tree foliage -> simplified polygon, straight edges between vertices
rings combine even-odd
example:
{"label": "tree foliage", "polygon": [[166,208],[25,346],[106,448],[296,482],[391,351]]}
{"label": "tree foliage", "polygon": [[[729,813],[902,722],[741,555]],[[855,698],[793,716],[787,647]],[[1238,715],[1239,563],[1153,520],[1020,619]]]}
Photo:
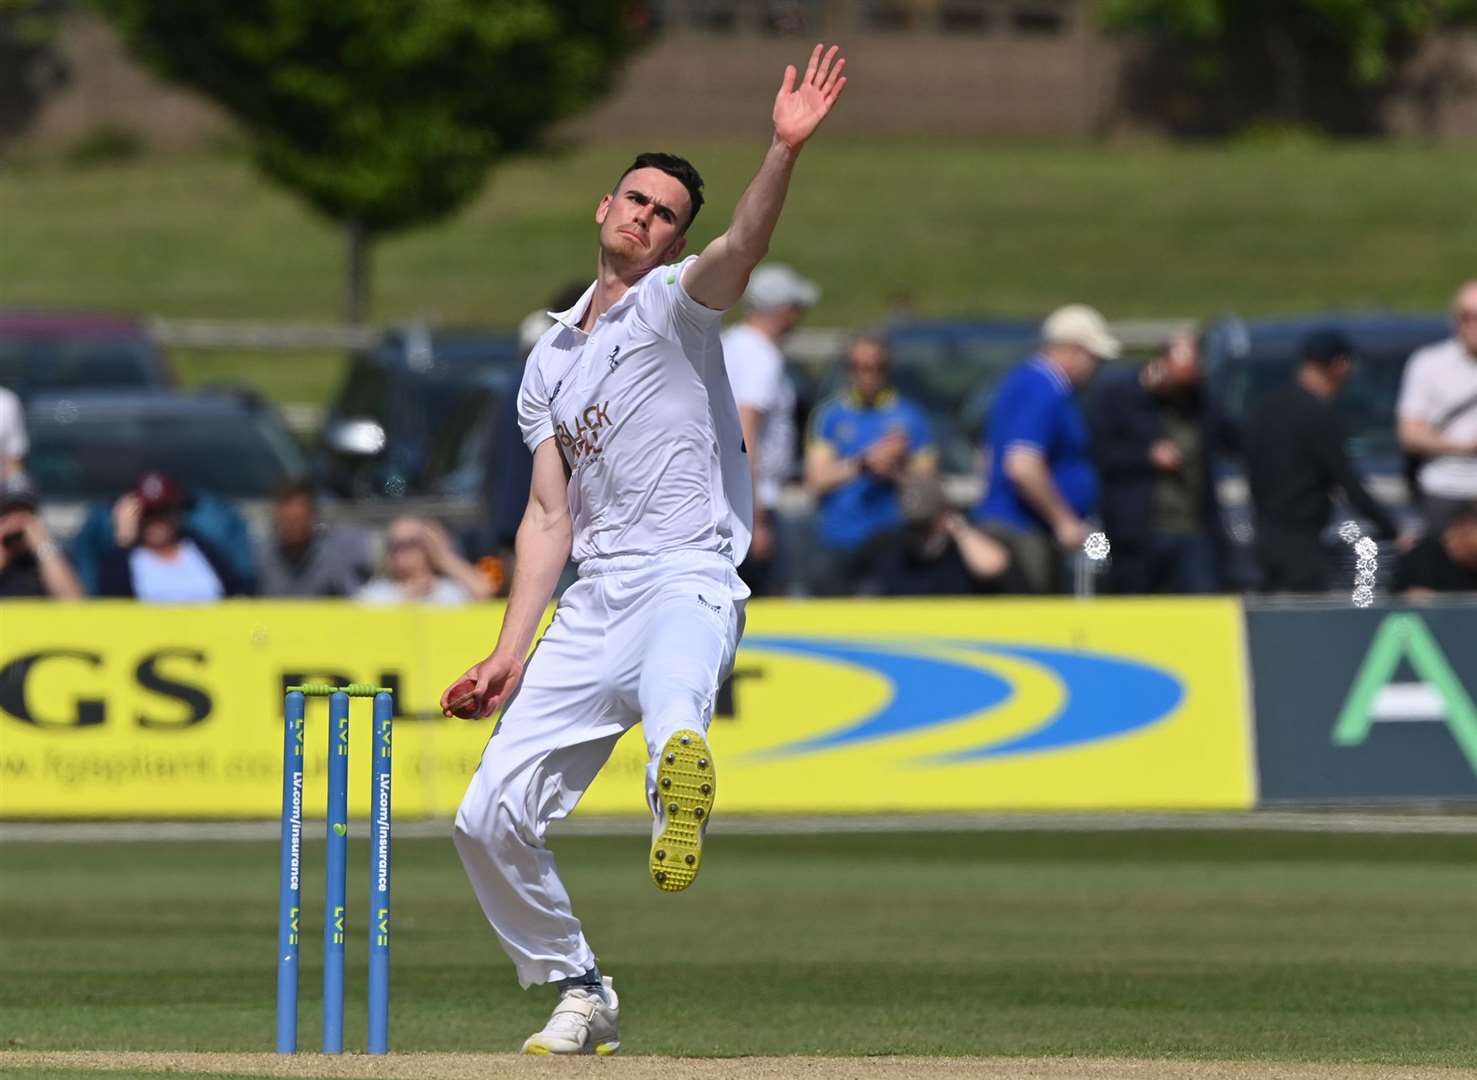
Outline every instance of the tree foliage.
{"label": "tree foliage", "polygon": [[576,112],[608,87],[632,37],[623,4],[578,0],[93,0],[111,18],[135,53],[165,78],[200,92],[221,106],[244,130],[257,166],[329,217],[371,238],[447,216],[476,194],[496,159],[529,148],[551,124]]}
{"label": "tree foliage", "polygon": [[57,0],[0,0],[0,145],[25,133],[31,126],[48,96],[63,86],[68,78],[68,69],[56,46],[58,10]]}
{"label": "tree foliage", "polygon": [[[1102,15],[1108,27],[1144,33],[1162,48],[1161,58],[1172,54],[1181,60],[1180,68],[1205,91],[1241,92],[1284,120],[1317,122],[1321,117],[1308,114],[1320,97],[1333,103],[1343,94],[1367,105],[1423,39],[1444,29],[1477,23],[1477,0],[1102,0]],[[1267,92],[1258,96],[1257,83]]]}

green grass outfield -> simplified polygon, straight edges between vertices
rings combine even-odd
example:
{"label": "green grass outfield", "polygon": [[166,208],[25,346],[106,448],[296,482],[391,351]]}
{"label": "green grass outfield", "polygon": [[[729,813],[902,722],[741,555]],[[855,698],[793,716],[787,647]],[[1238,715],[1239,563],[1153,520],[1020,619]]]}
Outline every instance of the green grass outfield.
{"label": "green grass outfield", "polygon": [[[1477,215],[1472,212],[1477,149],[1406,145],[1064,146],[821,140],[806,150],[772,253],[816,277],[825,290],[813,324],[846,327],[880,320],[903,299],[927,315],[996,312],[1035,316],[1067,300],[1091,300],[1112,316],[1201,316],[1373,307],[1440,310],[1457,282],[1477,272]],[[72,168],[59,164],[12,163],[0,170],[0,306],[85,307],[198,318],[333,322],[340,316],[343,244],[338,233],[260,177],[243,158],[219,155]],[[375,268],[375,319],[428,317],[444,323],[512,326],[569,280],[592,272],[592,209],[644,136],[624,148],[590,148],[516,161],[494,171],[483,197],[451,220],[383,242]],[[342,358],[331,353],[194,353],[176,359],[186,384],[246,380],[282,402],[323,402],[337,380]],[[720,230],[760,155],[757,143],[680,146],[706,171],[709,205],[692,230],[695,245]]]}
{"label": "green grass outfield", "polygon": [[[1202,315],[1229,309],[1262,312],[1341,306],[1442,307],[1458,279],[1475,273],[1477,149],[1368,144],[1172,148],[820,140],[802,158],[772,253],[814,275],[826,291],[814,321],[838,326],[879,317],[900,294],[927,313],[1040,312],[1068,297],[1092,300],[1114,316]],[[155,159],[83,170],[38,165],[0,170],[0,220],[5,223],[0,291],[5,303],[91,305],[182,316],[333,320],[340,312],[340,236],[236,157]],[[376,317],[387,320],[426,313],[451,321],[512,325],[568,279],[593,273],[593,205],[643,140],[626,147],[601,147],[516,161],[492,173],[486,193],[456,218],[385,242],[378,264]],[[709,204],[693,228],[698,245],[722,228],[762,149],[758,142],[684,146],[707,175]]]}
{"label": "green grass outfield", "polygon": [[[554,845],[586,930],[623,997],[623,1053],[666,1055],[1040,1055],[1477,1065],[1473,1023],[1477,962],[1473,899],[1477,894],[1477,838],[1244,833],[940,834],[712,837],[701,880],[689,893],[666,897],[646,880],[643,841],[633,837],[565,837]],[[275,843],[121,843],[0,845],[0,1071],[5,1050],[268,1050],[272,1049],[277,853]],[[543,1022],[551,1003],[550,991],[521,992],[474,903],[449,839],[396,842],[392,1038],[395,1050],[510,1051]],[[322,843],[308,845],[301,1041],[317,1047]],[[365,847],[351,843],[348,1045],[363,1047]]]}
{"label": "green grass outfield", "polygon": [[[924,314],[998,312],[1036,315],[1066,300],[1087,299],[1114,316],[1205,316],[1229,310],[1252,313],[1378,306],[1426,310],[1442,308],[1456,282],[1477,272],[1476,148],[1373,144],[1204,147],[979,144],[914,141],[820,141],[805,152],[772,253],[817,278],[826,292],[814,323],[841,327],[879,319],[902,296]],[[178,316],[334,321],[340,313],[341,237],[236,156],[155,159],[84,169],[23,162],[0,169],[0,304],[97,307]],[[513,162],[494,172],[485,194],[455,219],[384,242],[377,264],[375,317],[383,321],[426,314],[444,321],[512,326],[565,281],[593,271],[593,204],[645,138],[633,137],[629,146],[588,148]],[[238,366],[279,397],[315,401],[332,381],[335,357],[307,362],[240,356],[224,362],[186,357],[185,375],[197,382]],[[756,142],[684,146],[708,178],[709,206],[693,228],[697,244],[722,227],[763,146]]]}

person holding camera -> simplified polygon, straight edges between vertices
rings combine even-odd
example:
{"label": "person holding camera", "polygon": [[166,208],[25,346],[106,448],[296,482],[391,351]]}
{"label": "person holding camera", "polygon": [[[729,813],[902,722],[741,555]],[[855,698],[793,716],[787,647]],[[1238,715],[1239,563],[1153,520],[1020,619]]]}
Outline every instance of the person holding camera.
{"label": "person holding camera", "polygon": [[68,560],[52,537],[38,512],[39,498],[36,490],[23,475],[14,474],[0,481],[0,599],[46,598],[73,600],[83,597],[83,590]]}
{"label": "person holding camera", "polygon": [[154,471],[143,474],[134,490],[122,496],[113,506],[114,544],[100,562],[98,594],[102,596],[125,597],[159,603],[199,603],[249,593],[249,587],[224,553],[184,524],[185,499],[175,480],[166,473]]}

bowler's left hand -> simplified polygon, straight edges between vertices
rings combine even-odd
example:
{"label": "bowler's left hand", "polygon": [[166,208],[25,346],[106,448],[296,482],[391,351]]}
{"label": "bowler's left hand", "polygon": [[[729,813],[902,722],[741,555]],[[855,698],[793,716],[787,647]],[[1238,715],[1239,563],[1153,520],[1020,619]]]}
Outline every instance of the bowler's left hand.
{"label": "bowler's left hand", "polygon": [[823,44],[817,44],[810,57],[804,76],[797,85],[797,69],[792,65],[787,65],[782,84],[775,101],[773,115],[775,137],[793,151],[798,151],[815,131],[839,98],[847,82],[843,72],[846,62],[844,57],[838,57],[840,46],[833,46],[827,51]]}

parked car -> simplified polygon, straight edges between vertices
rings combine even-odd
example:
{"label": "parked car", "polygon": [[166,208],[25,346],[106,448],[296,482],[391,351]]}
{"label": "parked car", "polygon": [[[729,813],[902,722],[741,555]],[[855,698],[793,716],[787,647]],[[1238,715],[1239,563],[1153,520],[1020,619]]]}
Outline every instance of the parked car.
{"label": "parked car", "polygon": [[[1378,313],[1305,315],[1253,320],[1227,316],[1212,323],[1202,333],[1201,344],[1208,391],[1233,422],[1242,425],[1264,396],[1294,379],[1302,341],[1313,329],[1334,325],[1348,334],[1357,352],[1352,378],[1337,400],[1349,437],[1350,453],[1367,479],[1371,493],[1393,509],[1397,517],[1411,523],[1414,517],[1396,436],[1395,407],[1404,367],[1414,350],[1450,336],[1448,319],[1439,315]],[[1223,456],[1216,465],[1229,534],[1233,540],[1232,583],[1252,588],[1258,579],[1249,547],[1254,535],[1242,462]],[[1387,557],[1380,560],[1387,568],[1394,560]]]}
{"label": "parked car", "polygon": [[27,467],[49,501],[79,501],[114,497],[130,488],[144,471],[155,469],[171,473],[186,491],[207,491],[228,498],[264,499],[283,478],[307,474],[307,463],[297,443],[275,412],[258,399],[235,394],[91,390],[36,396],[27,407],[31,442]]}
{"label": "parked car", "polygon": [[76,389],[129,389],[168,388],[173,382],[165,356],[140,325],[126,318],[97,313],[0,311],[0,382],[26,400],[40,394]]}
{"label": "parked car", "polygon": [[325,415],[317,453],[328,486],[344,495],[398,497],[432,494],[474,494],[480,481],[474,465],[480,456],[476,443],[484,419],[496,416],[496,401],[518,389],[524,356],[515,333],[488,330],[407,328],[389,331],[374,349],[354,355],[343,383]]}

